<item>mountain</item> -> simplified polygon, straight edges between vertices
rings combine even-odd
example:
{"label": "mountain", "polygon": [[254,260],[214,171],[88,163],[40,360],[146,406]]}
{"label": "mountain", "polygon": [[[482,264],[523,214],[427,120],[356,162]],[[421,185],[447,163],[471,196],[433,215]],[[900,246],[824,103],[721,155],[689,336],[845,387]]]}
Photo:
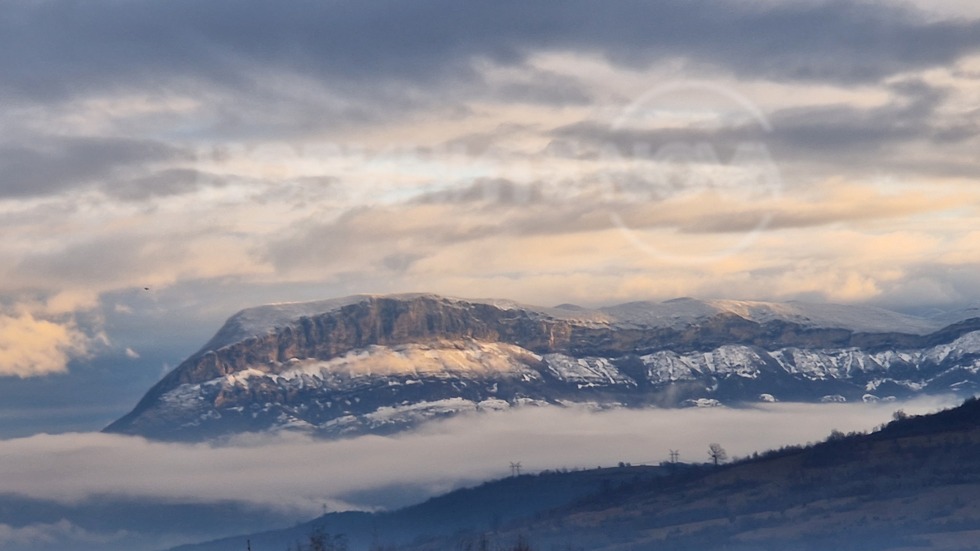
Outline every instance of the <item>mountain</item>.
{"label": "mountain", "polygon": [[763,401],[838,401],[895,399],[922,393],[974,393],[980,380],[980,318],[941,322],[868,307],[819,304],[680,299],[660,303],[636,302],[594,310],[570,305],[544,309],[501,300],[465,300],[422,294],[361,296],[307,303],[271,305],[244,310],[230,318],[209,342],[150,389],[134,410],[104,430],[170,440],[199,440],[249,431],[288,429],[329,436],[395,432],[433,418],[526,405],[586,403],[599,407],[702,406]]}
{"label": "mountain", "polygon": [[970,398],[960,407],[925,416],[909,417],[896,411],[895,420],[871,434],[833,432],[824,443],[784,448],[719,466],[663,463],[660,467],[622,467],[512,477],[449,493],[408,508],[382,513],[332,513],[296,527],[181,547],[172,551],[238,551],[250,542],[255,550],[283,550],[317,530],[346,537],[351,550],[438,551],[453,549],[511,549],[521,539],[534,550],[611,551],[672,551],[712,549],[739,551],[822,551],[828,549],[863,551],[956,550],[975,549],[980,527],[980,462],[980,401]]}

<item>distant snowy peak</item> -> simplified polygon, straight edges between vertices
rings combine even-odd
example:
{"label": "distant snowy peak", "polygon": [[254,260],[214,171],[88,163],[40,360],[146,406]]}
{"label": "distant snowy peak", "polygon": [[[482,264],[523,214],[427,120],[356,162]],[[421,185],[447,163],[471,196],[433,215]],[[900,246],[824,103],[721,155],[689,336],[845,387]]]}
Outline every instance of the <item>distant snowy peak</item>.
{"label": "distant snowy peak", "polygon": [[949,311],[935,312],[929,315],[925,318],[943,326],[947,326],[970,319],[980,318],[980,305],[975,305],[955,310]]}
{"label": "distant snowy peak", "polygon": [[939,320],[916,317],[873,307],[817,303],[791,302],[784,303],[728,300],[701,300],[690,298],[681,298],[660,302],[635,302],[599,309],[619,322],[650,327],[683,327],[723,314],[732,314],[753,322],[762,324],[777,321],[813,328],[840,329],[865,333],[899,333],[919,335],[929,334],[942,328],[943,324]]}
{"label": "distant snowy peak", "polygon": [[[355,295],[321,301],[273,304],[245,309],[235,314],[202,350],[213,350],[285,327],[302,318],[330,313],[352,305],[384,299],[405,302],[425,299],[452,304],[462,308],[474,305],[489,306],[503,310],[520,310],[537,316],[593,326],[602,325],[647,328],[684,328],[724,314],[736,315],[749,321],[761,324],[777,321],[813,328],[838,329],[864,333],[894,333],[925,335],[943,328],[947,319],[940,317],[931,318],[911,316],[873,307],[817,303],[791,302],[784,303],[728,300],[702,300],[686,297],[661,302],[641,301],[594,309],[568,304],[551,307],[534,306],[503,299],[464,299],[421,293],[385,295]],[[968,311],[956,316],[955,322],[967,318]]]}
{"label": "distant snowy peak", "polygon": [[[727,300],[700,300],[689,298],[682,298],[659,303],[638,303],[649,305],[650,314],[668,314],[683,319],[686,314],[688,320],[702,319],[722,313],[733,314],[757,323],[780,321],[815,328],[842,329],[867,333],[900,333],[922,335],[935,332],[945,325],[937,320],[915,317],[875,307],[792,301],[786,303]],[[614,311],[628,305],[622,305],[609,309]],[[641,313],[641,308],[633,312]]]}

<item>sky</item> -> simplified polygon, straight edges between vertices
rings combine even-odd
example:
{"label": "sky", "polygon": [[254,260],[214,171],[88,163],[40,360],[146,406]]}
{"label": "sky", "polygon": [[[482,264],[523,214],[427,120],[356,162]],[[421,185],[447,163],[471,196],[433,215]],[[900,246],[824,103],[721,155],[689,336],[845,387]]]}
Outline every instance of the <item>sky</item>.
{"label": "sky", "polygon": [[0,15],[0,437],[97,430],[129,410],[149,386],[210,338],[224,319],[245,306],[356,294],[424,291],[463,297],[500,297],[541,305],[577,303],[589,306],[680,297],[868,303],[915,313],[953,309],[980,302],[980,192],[976,154],[980,132],[980,7],[970,0],[933,2],[785,0],[561,2],[357,2],[8,0]]}
{"label": "sky", "polygon": [[[528,469],[661,459],[668,448],[696,455],[711,440],[721,440],[731,454],[823,437],[832,429],[868,429],[890,416],[890,406],[769,406],[770,410],[672,413],[551,411],[459,419],[401,438],[367,437],[335,444],[295,438],[240,440],[225,447],[155,443],[96,432],[131,409],[149,387],[207,341],[228,317],[245,306],[367,293],[426,292],[473,298],[505,298],[543,306],[570,303],[592,306],[682,297],[870,304],[925,315],[980,304],[980,162],[980,4],[972,0],[683,0],[590,2],[298,1],[4,0],[0,12],[0,452],[0,506],[16,496],[68,508],[64,517],[0,518],[0,548],[133,545],[141,536],[123,526],[94,528],[73,516],[96,499],[231,501],[309,514],[326,498],[336,507],[372,505],[369,496],[410,477],[428,494],[465,481],[506,474],[507,461],[521,460]],[[322,457],[335,457],[332,474],[324,475]],[[426,464],[435,449],[446,463]],[[603,443],[583,451],[582,438]]]}

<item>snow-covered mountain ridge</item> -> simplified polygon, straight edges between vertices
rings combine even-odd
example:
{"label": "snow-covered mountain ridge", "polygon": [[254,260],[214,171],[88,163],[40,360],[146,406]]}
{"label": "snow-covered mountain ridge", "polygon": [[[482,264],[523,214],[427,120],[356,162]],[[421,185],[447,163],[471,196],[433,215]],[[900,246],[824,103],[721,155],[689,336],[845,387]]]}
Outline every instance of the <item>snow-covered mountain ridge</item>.
{"label": "snow-covered mountain ridge", "polygon": [[589,403],[597,407],[732,404],[763,400],[822,401],[890,399],[925,392],[972,393],[980,379],[980,319],[973,318],[949,325],[874,308],[820,304],[678,299],[661,303],[638,302],[591,310],[569,305],[544,309],[501,300],[470,300],[415,294],[382,296],[364,295],[310,303],[282,304],[246,309],[229,319],[211,341],[152,388],[133,411],[106,430],[172,439],[200,439],[244,431],[289,428],[307,430],[327,436],[400,430],[426,420],[468,411],[498,410],[519,405]]}

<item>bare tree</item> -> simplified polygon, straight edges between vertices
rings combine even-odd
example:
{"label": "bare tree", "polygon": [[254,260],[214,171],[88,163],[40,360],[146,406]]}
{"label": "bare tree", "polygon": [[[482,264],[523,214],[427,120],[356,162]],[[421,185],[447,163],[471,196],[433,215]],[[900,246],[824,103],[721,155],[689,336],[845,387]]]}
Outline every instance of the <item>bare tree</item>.
{"label": "bare tree", "polygon": [[708,453],[713,462],[716,466],[728,459],[727,453],[721,445],[717,443],[709,443],[709,449]]}

